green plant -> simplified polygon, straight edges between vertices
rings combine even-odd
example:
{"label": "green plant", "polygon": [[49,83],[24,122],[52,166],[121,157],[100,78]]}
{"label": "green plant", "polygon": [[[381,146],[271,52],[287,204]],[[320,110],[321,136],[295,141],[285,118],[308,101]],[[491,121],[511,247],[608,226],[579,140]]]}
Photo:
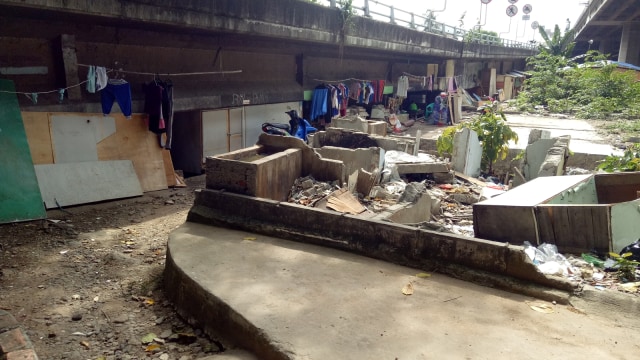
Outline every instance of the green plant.
{"label": "green plant", "polygon": [[438,138],[436,144],[438,152],[441,156],[445,154],[452,154],[453,150],[453,141],[455,133],[462,128],[461,124],[455,127],[449,127],[444,130],[442,134]]}
{"label": "green plant", "polygon": [[633,260],[627,259],[633,255],[630,251],[621,255],[613,252],[608,253],[612,259],[615,260],[618,267],[617,275],[620,280],[624,282],[630,282],[636,280],[636,269],[640,264],[640,262]]}
{"label": "green plant", "polygon": [[493,165],[497,159],[505,159],[509,151],[508,143],[512,140],[517,141],[518,137],[516,133],[506,124],[506,118],[504,114],[492,107],[486,107],[480,116],[469,122],[461,123],[455,127],[447,128],[438,139],[436,145],[440,154],[453,152],[453,139],[456,132],[464,128],[468,128],[476,132],[482,147],[482,168],[490,174],[493,173]]}
{"label": "green plant", "polygon": [[570,56],[575,46],[574,37],[574,30],[569,30],[562,34],[558,25],[556,23],[553,33],[549,34],[544,27],[539,27],[539,32],[544,42],[545,43],[539,46],[541,51],[552,55],[556,55],[566,57]]}
{"label": "green plant", "polygon": [[622,156],[611,155],[606,157],[597,167],[598,170],[603,170],[607,172],[617,172],[636,171],[640,171],[640,144],[633,144],[625,150]]}
{"label": "green plant", "polygon": [[353,0],[338,0],[340,19],[341,20],[340,27],[338,34],[339,48],[339,57],[342,62],[344,54],[344,48],[346,37],[347,30],[355,27],[353,19],[356,14],[355,8],[353,6]]}

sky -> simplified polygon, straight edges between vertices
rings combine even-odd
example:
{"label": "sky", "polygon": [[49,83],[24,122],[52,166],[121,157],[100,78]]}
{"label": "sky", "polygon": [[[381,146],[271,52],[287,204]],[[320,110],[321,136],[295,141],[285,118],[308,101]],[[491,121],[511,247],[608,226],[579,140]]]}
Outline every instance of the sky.
{"label": "sky", "polygon": [[[552,31],[555,25],[559,25],[561,30],[565,29],[568,18],[573,26],[585,7],[586,0],[484,0],[490,3],[484,6],[480,0],[369,0],[370,6],[374,11],[387,14],[389,11],[388,7],[380,6],[375,3],[382,3],[392,5],[397,8],[423,16],[429,8],[435,11],[446,9],[442,12],[435,12],[436,20],[454,26],[459,26],[459,20],[462,14],[466,12],[463,22],[463,28],[468,30],[478,23],[478,21],[482,16],[482,29],[498,32],[502,38],[526,42],[532,40],[541,41],[539,33],[531,28],[532,21],[536,21],[541,25]],[[507,7],[515,1],[514,5],[518,8],[517,14],[511,18],[507,14]],[[526,21],[522,19],[524,5],[531,5],[530,20]],[[365,0],[353,0],[354,6],[363,6]],[[408,15],[396,10],[396,17],[408,17]]]}

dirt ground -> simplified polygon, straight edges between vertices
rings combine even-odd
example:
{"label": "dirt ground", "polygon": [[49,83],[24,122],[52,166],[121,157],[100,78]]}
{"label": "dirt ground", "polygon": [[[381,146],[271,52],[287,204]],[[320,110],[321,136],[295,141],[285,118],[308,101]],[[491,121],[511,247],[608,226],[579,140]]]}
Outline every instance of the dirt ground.
{"label": "dirt ground", "polygon": [[[188,188],[171,189],[147,193],[142,197],[49,211],[48,219],[61,222],[37,221],[0,225],[0,308],[9,311],[23,325],[40,359],[142,359],[151,358],[188,360],[201,358],[220,352],[228,347],[223,339],[210,339],[178,318],[169,302],[165,300],[162,285],[162,277],[168,233],[184,222],[194,198],[194,189],[204,187],[204,175],[187,179]],[[150,334],[166,342],[158,348],[147,348],[142,339]]]}
{"label": "dirt ground", "polygon": [[[178,318],[169,302],[165,299],[162,284],[166,245],[169,232],[183,223],[194,198],[194,189],[204,187],[204,175],[187,179],[188,187],[147,193],[142,197],[49,211],[45,220],[0,225],[0,308],[9,311],[25,328],[39,357],[43,359],[144,359],[149,358],[193,360],[221,352],[230,347],[224,339],[210,339]],[[144,337],[159,338],[163,345],[149,347],[142,342]]]}

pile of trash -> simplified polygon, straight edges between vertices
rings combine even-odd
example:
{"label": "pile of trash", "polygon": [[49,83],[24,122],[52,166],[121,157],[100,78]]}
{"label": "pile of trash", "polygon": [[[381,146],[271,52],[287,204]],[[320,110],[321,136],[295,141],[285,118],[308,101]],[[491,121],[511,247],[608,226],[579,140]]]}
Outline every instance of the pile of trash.
{"label": "pile of trash", "polygon": [[319,201],[330,195],[334,191],[340,189],[339,183],[337,180],[332,182],[323,182],[315,180],[312,176],[306,176],[295,180],[288,197],[288,202],[312,207]]}
{"label": "pile of trash", "polygon": [[638,294],[640,287],[640,271],[638,267],[640,263],[640,239],[634,243],[624,248],[619,254],[611,253],[606,256],[599,256],[595,254],[583,254],[579,257],[573,256],[566,257],[559,253],[555,245],[544,243],[536,248],[528,242],[524,243],[525,252],[538,269],[544,274],[564,277],[575,282],[592,286],[599,290],[614,290]]}

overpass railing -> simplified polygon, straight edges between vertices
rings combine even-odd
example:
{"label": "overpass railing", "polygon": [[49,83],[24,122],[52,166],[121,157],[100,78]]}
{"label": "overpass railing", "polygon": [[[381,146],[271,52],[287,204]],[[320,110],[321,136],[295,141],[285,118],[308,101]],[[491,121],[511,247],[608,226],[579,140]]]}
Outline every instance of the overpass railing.
{"label": "overpass railing", "polygon": [[[467,30],[446,24],[427,17],[397,8],[392,5],[388,5],[376,0],[364,0],[363,6],[351,5],[357,14],[368,18],[385,19],[392,24],[408,27],[413,29],[462,41],[466,41],[488,45],[495,45],[513,48],[536,49],[536,45],[528,42],[520,42],[502,38],[487,34]],[[321,2],[332,7],[341,8],[338,0],[322,0]],[[371,2],[381,8],[387,8],[384,13],[373,10],[370,5]],[[397,13],[402,14],[402,16],[396,16]]]}

